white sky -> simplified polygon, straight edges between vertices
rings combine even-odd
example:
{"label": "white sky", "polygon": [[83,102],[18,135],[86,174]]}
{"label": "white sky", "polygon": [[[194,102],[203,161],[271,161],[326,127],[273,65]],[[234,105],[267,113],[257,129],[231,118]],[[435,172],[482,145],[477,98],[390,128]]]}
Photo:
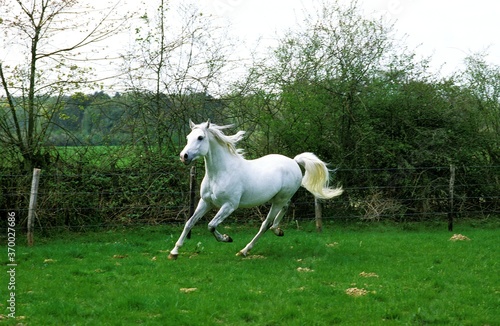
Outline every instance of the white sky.
{"label": "white sky", "polygon": [[[464,58],[468,55],[478,52],[485,51],[489,54],[487,58],[488,63],[500,66],[500,0],[358,0],[358,4],[368,18],[371,15],[382,15],[395,23],[395,29],[400,35],[407,34],[407,45],[419,55],[432,57],[432,68],[437,72],[440,67],[443,75],[448,75],[461,69]],[[230,33],[245,42],[240,44],[240,49],[253,50],[258,38],[262,38],[258,51],[264,52],[285,30],[302,22],[305,9],[315,13],[323,0],[189,0],[200,7],[204,13],[217,15],[231,23]],[[126,5],[132,10],[145,9],[156,11],[159,1],[124,0]],[[15,49],[6,49],[0,52],[0,60],[7,64],[16,62]],[[133,40],[133,35],[125,36],[112,46],[113,54],[122,53],[128,41]],[[110,65],[103,62],[101,73],[114,74]],[[180,3],[186,0],[170,0],[171,4]],[[338,0],[347,4],[351,0]]]}
{"label": "white sky", "polygon": [[[487,58],[488,62],[500,66],[500,1],[494,0],[359,0],[358,4],[367,16],[372,15],[383,15],[392,21],[396,21],[395,29],[400,35],[407,34],[407,45],[421,56],[432,56],[432,67],[437,71],[441,66],[441,72],[446,75],[459,69],[465,57],[470,54],[485,51],[489,54]],[[302,20],[302,13],[306,7],[310,9],[322,1],[315,0],[198,0],[197,3],[205,10],[228,19],[233,24],[232,33],[239,37],[248,41],[250,46],[259,36],[268,41],[274,39],[278,33]],[[350,0],[339,0],[348,4]]]}

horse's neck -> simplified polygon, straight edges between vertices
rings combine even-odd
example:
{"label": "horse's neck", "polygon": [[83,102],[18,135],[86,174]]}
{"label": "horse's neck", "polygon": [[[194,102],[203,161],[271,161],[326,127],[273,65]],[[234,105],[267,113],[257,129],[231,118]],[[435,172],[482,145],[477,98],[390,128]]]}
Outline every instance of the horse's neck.
{"label": "horse's neck", "polygon": [[225,173],[229,171],[232,171],[243,158],[239,155],[235,155],[231,153],[221,145],[217,144],[217,145],[211,147],[209,153],[205,157],[205,167],[207,175],[216,175],[220,173]]}

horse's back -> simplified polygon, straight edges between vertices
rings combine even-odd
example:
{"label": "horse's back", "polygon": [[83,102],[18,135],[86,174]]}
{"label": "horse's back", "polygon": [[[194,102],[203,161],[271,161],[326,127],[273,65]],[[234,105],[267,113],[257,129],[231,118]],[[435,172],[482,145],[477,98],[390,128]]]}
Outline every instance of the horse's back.
{"label": "horse's back", "polygon": [[300,181],[302,177],[302,173],[298,164],[292,159],[286,156],[278,154],[270,154],[248,162],[254,165],[256,170],[266,174],[269,173],[275,174],[276,173],[280,173],[285,178],[291,178]]}
{"label": "horse's back", "polygon": [[297,177],[301,178],[302,176],[299,165],[292,159],[283,155],[277,154],[271,154],[252,160],[247,161],[250,170],[255,173],[261,173],[265,174],[270,173],[275,173],[279,172],[291,177]]}

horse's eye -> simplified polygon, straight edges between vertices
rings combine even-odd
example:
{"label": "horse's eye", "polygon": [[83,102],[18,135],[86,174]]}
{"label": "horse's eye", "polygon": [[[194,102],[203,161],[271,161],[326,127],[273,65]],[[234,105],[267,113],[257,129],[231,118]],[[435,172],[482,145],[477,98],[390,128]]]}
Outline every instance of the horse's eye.
{"label": "horse's eye", "polygon": [[198,139],[200,141],[204,139],[204,137],[203,136],[199,136]]}

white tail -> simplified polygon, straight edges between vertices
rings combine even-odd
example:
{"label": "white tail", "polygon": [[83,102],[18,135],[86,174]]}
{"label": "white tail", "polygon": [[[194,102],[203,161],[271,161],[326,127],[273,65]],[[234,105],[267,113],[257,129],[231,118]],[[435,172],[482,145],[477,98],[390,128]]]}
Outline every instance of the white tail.
{"label": "white tail", "polygon": [[294,159],[298,164],[304,167],[305,171],[302,181],[302,186],[310,192],[316,197],[322,199],[330,199],[343,193],[342,187],[336,188],[329,188],[329,171],[325,163],[320,160],[317,156],[312,153],[306,153],[308,152],[297,155]]}

